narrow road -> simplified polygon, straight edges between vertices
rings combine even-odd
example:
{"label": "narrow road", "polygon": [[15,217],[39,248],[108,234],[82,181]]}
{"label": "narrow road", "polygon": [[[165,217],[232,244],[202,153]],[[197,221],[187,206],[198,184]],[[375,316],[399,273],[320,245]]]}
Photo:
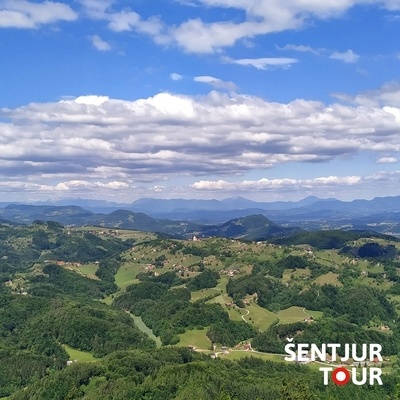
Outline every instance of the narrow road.
{"label": "narrow road", "polygon": [[242,315],[241,318],[242,318],[244,322],[248,323],[248,322],[244,317],[248,315],[250,312],[247,308],[246,312],[247,310],[247,314]]}
{"label": "narrow road", "polygon": [[312,317],[311,315],[307,313],[305,308],[303,308],[303,311],[309,318]]}

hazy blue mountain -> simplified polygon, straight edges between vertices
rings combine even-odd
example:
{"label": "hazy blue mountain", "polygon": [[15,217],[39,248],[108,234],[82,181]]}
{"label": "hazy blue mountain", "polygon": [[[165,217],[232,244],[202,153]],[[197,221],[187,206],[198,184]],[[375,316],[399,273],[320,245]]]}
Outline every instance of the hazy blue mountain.
{"label": "hazy blue mountain", "polygon": [[187,222],[175,221],[163,219],[155,219],[143,213],[137,213],[127,210],[118,210],[107,214],[99,213],[94,213],[77,206],[50,206],[20,205],[12,204],[0,209],[0,219],[6,221],[10,221],[14,223],[27,224],[31,223],[36,220],[51,221],[59,222],[64,225],[77,225],[75,226],[90,225],[130,229],[153,232],[159,232],[174,235],[181,235],[186,233],[190,230],[198,228],[197,224]]}
{"label": "hazy blue mountain", "polygon": [[395,196],[391,197],[377,197],[371,200],[364,200],[360,199],[354,200],[350,202],[345,202],[338,200],[334,199],[330,199],[325,201],[317,201],[311,205],[313,210],[319,210],[324,209],[336,211],[350,211],[354,213],[377,212],[381,212],[400,211],[400,196]]}
{"label": "hazy blue mountain", "polygon": [[176,211],[191,210],[208,210],[213,211],[226,210],[227,208],[222,202],[214,199],[212,200],[181,199],[162,199],[142,198],[132,203],[129,207],[130,210],[147,212],[150,211],[156,213],[161,211],[165,213],[166,212]]}
{"label": "hazy blue mountain", "polygon": [[10,204],[0,210],[0,218],[17,223],[30,223],[36,220],[50,220],[62,223],[66,220],[68,220],[70,224],[78,223],[90,217],[94,213],[77,206],[47,206],[49,205],[38,206],[19,204]]}
{"label": "hazy blue mountain", "polygon": [[225,223],[213,226],[206,226],[201,230],[201,234],[205,236],[212,236],[251,240],[260,240],[278,236],[287,236],[298,232],[301,230],[297,228],[285,228],[273,222],[263,215],[258,214],[235,219],[225,222]]}
{"label": "hazy blue mountain", "polygon": [[[207,218],[207,211],[211,217],[213,213],[220,212],[249,210],[247,215],[253,214],[255,210],[272,211],[278,216],[280,211],[288,212],[292,215],[310,215],[323,212],[327,215],[343,212],[359,215],[363,213],[375,213],[400,212],[400,196],[390,197],[378,197],[371,200],[355,200],[347,202],[331,198],[323,199],[314,196],[310,196],[298,201],[254,201],[239,196],[220,200],[213,199],[209,200],[189,199],[164,199],[142,198],[131,203],[118,203],[101,200],[77,199],[68,199],[51,202],[34,203],[37,205],[62,206],[75,205],[96,213],[100,212],[107,213],[120,209],[146,213],[153,216],[176,219],[178,215],[185,215],[188,219],[201,218]],[[4,207],[10,203],[0,203],[0,207]]]}
{"label": "hazy blue mountain", "polygon": [[99,214],[93,215],[90,219],[90,224],[108,227],[131,229],[150,232],[155,232],[166,233],[170,235],[183,235],[190,231],[198,228],[198,225],[190,222],[170,220],[166,219],[155,219],[143,213],[137,213],[127,210],[118,210],[105,215]]}
{"label": "hazy blue mountain", "polygon": [[254,215],[261,215],[272,220],[278,225],[295,226],[308,230],[319,229],[371,229],[384,233],[399,233],[400,211],[400,196],[390,197],[378,197],[371,200],[357,200],[346,202],[334,199],[322,199],[311,196],[296,202],[257,202],[241,197],[234,197],[221,200],[154,199],[150,198],[140,199],[130,204],[122,204],[100,200],[70,199],[50,204],[9,204],[5,202],[0,210],[0,219],[11,221],[15,223],[30,223],[37,219],[57,221],[65,225],[82,225],[86,224],[144,230],[174,234],[183,234],[201,225],[209,225],[216,226],[227,221]]}

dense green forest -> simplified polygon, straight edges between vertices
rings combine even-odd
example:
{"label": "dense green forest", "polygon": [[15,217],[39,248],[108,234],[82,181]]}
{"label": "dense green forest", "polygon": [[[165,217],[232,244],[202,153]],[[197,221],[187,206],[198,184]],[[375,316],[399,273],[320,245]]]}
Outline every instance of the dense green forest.
{"label": "dense green forest", "polygon": [[191,328],[203,328],[215,323],[229,320],[229,314],[218,304],[205,304],[204,302],[190,303],[190,290],[181,288],[181,289],[168,290],[168,285],[154,282],[143,282],[128,287],[126,293],[116,298],[113,304],[117,307],[127,310],[136,315],[140,315],[145,323],[152,329],[155,334],[161,338],[163,344],[175,344],[179,341],[177,334],[182,333]]}
{"label": "dense green forest", "polygon": [[[138,232],[89,227],[85,228],[66,228],[57,223],[37,221],[29,226],[0,225],[0,396],[12,399],[221,399],[400,399],[400,287],[399,242],[388,237],[371,233],[328,231],[317,234],[305,233],[273,242],[256,242],[214,238],[196,241],[179,240]],[[282,355],[287,337],[293,337],[295,343],[381,343],[384,359],[383,385],[359,387],[351,384],[341,387],[331,384],[324,386],[318,364],[307,366],[284,362]]]}
{"label": "dense green forest", "polygon": [[341,399],[360,399],[381,400],[386,398],[389,393],[397,394],[396,379],[387,380],[383,387],[361,387],[350,385],[342,387],[321,385],[318,372],[312,371],[308,367],[263,361],[255,358],[244,358],[238,361],[213,360],[204,355],[179,348],[169,348],[155,351],[116,352],[108,356],[100,362],[89,364],[77,364],[36,382],[25,390],[20,391],[11,396],[10,400],[49,400],[60,399],[115,400],[138,399],[166,400],[171,399],[181,400],[194,399],[231,400],[266,400],[287,399],[308,400]]}

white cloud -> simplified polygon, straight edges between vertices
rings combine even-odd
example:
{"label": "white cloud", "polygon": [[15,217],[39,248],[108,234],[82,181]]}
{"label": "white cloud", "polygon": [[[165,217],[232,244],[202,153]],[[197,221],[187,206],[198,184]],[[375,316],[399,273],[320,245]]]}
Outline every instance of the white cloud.
{"label": "white cloud", "polygon": [[94,35],[90,38],[92,43],[92,44],[97,50],[102,51],[107,51],[111,50],[111,45],[105,41],[101,39],[98,35]]}
{"label": "white cloud", "polygon": [[78,0],[81,5],[83,9],[83,13],[88,17],[92,19],[99,20],[108,20],[108,13],[115,0]]}
{"label": "white cloud", "polygon": [[[223,48],[234,46],[237,42],[248,43],[255,37],[272,33],[301,28],[306,23],[314,19],[323,19],[339,17],[356,5],[363,4],[382,6],[390,10],[400,9],[399,0],[295,0],[286,1],[276,0],[208,0],[178,1],[178,3],[200,7],[235,9],[244,13],[244,20],[240,22],[226,20],[226,15],[222,12],[211,22],[197,18],[193,18],[177,22],[169,27],[159,16],[154,16],[144,19],[135,11],[126,7],[119,11],[116,3],[111,0],[80,0],[87,15],[91,18],[107,21],[109,29],[117,32],[134,31],[151,36],[156,43],[164,46],[174,44],[189,53],[219,53]],[[345,62],[355,62],[358,56],[350,51],[343,53],[335,52],[332,56]],[[288,50],[316,52],[312,48],[305,46],[286,45]]]}
{"label": "white cloud", "polygon": [[140,15],[135,12],[131,11],[129,12],[124,12],[109,14],[108,18],[110,22],[108,26],[112,30],[118,32],[124,31],[128,31],[132,30],[139,25],[140,19]]}
{"label": "white cloud", "polygon": [[232,90],[232,91],[236,90],[236,86],[233,82],[223,81],[221,79],[210,76],[198,76],[193,78],[194,81],[203,83],[208,84],[217,89],[223,89]]}
{"label": "white cloud", "polygon": [[348,50],[344,52],[335,52],[330,55],[330,58],[333,59],[345,62],[346,63],[355,63],[359,60],[360,56],[356,54],[351,50]]}
{"label": "white cloud", "polygon": [[380,88],[376,90],[372,90],[368,91],[352,96],[345,94],[336,94],[335,97],[342,101],[351,102],[360,105],[369,107],[391,106],[396,108],[400,107],[400,82],[390,82],[385,84]]}
{"label": "white cloud", "polygon": [[272,58],[265,58],[243,59],[233,59],[226,57],[222,59],[225,62],[236,64],[244,66],[251,66],[257,69],[261,70],[265,70],[271,67],[277,67],[288,68],[295,63],[299,60],[292,58],[284,58],[280,57]]}
{"label": "white cloud", "polygon": [[277,46],[277,49],[280,50],[286,51],[287,50],[305,53],[309,52],[310,53],[315,54],[319,54],[319,51],[318,51],[307,45],[300,45],[286,44],[285,46],[281,47]]}
{"label": "white cloud", "polygon": [[206,23],[198,19],[192,19],[182,23],[180,26],[169,29],[169,35],[170,39],[187,52],[192,53],[210,53],[219,52],[221,48],[233,46],[239,39],[250,37],[258,33],[263,30],[261,24],[257,22],[246,22],[239,24],[228,22]]}
{"label": "white cloud", "polygon": [[70,180],[72,181],[61,182],[55,185],[53,190],[60,191],[73,191],[79,189],[89,189],[104,188],[114,190],[118,190],[125,189],[129,188],[129,184],[125,182],[118,181],[104,182],[94,182],[83,180]]}
{"label": "white cloud", "polygon": [[[338,158],[349,157],[365,152],[387,155],[396,154],[400,151],[400,107],[382,105],[366,106],[335,103],[330,105],[301,99],[288,103],[269,102],[260,98],[244,95],[213,92],[208,95],[194,97],[169,93],[160,93],[152,97],[129,101],[94,95],[79,96],[75,99],[65,99],[55,103],[34,103],[13,109],[1,109],[0,177],[4,182],[19,181],[22,174],[33,187],[14,190],[36,191],[56,190],[60,191],[101,191],[124,190],[142,184],[156,186],[163,180],[182,178],[197,180],[193,189],[222,186],[235,191],[236,185],[225,178],[272,168],[282,163],[324,162]],[[366,184],[366,179],[351,175],[343,177],[333,174],[322,178],[244,181],[239,188],[277,190],[282,187],[297,187],[299,191],[307,188],[357,186]],[[203,76],[196,79],[211,84],[218,78]],[[221,180],[208,182],[201,177],[221,175]]]}
{"label": "white cloud", "polygon": [[386,8],[391,11],[400,10],[400,1],[398,0],[386,0],[383,2]]}
{"label": "white cloud", "polygon": [[15,28],[28,29],[37,28],[41,25],[55,23],[61,21],[73,21],[78,18],[78,14],[68,5],[63,3],[48,1],[41,3],[37,3],[24,0],[4,0],[0,2],[0,28]]}
{"label": "white cloud", "polygon": [[106,13],[104,18],[108,20],[108,28],[115,32],[134,31],[151,36],[158,44],[167,44],[170,40],[162,33],[165,28],[159,17],[151,17],[144,21],[137,12],[131,11],[124,11],[117,13]]}
{"label": "white cloud", "polygon": [[217,191],[254,191],[296,189],[307,189],[316,188],[320,189],[324,187],[333,187],[341,185],[351,186],[359,184],[362,178],[358,176],[346,176],[344,177],[330,176],[304,180],[285,178],[287,179],[271,179],[263,178],[251,181],[247,180],[232,182],[228,182],[224,180],[212,181],[198,181],[192,184],[191,187],[196,190]]}
{"label": "white cloud", "polygon": [[392,190],[393,186],[397,187],[400,182],[400,170],[396,171],[380,171],[368,176],[330,176],[318,177],[310,179],[301,179],[287,178],[273,179],[263,178],[256,180],[221,180],[212,181],[206,180],[200,180],[193,183],[190,188],[198,193],[197,197],[212,194],[212,197],[225,197],[235,195],[242,193],[247,197],[265,199],[265,193],[268,193],[268,199],[285,200],[296,198],[301,198],[307,195],[313,195],[321,197],[334,197],[346,200],[351,200],[355,198],[373,198],[378,192],[381,196],[398,194]]}
{"label": "white cloud", "polygon": [[178,81],[183,79],[183,76],[177,73],[171,73],[170,75],[170,79],[174,81]]}
{"label": "white cloud", "polygon": [[[99,106],[103,104],[105,102],[109,100],[109,97],[107,96],[87,95],[83,96],[80,96],[74,99],[75,103],[80,104]],[[67,99],[66,103],[71,103]]]}
{"label": "white cloud", "polygon": [[400,161],[398,158],[394,157],[382,157],[380,158],[375,162],[380,163],[396,163]]}

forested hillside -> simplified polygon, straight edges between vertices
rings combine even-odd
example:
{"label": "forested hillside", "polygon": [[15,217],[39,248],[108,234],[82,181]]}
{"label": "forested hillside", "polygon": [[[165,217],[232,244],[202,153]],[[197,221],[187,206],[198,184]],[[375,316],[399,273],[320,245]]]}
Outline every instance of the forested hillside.
{"label": "forested hillside", "polygon": [[[1,291],[0,298],[0,396],[8,396],[12,399],[238,399],[395,399],[400,397],[400,323],[400,276],[399,243],[391,238],[371,233],[324,232],[317,236],[297,236],[291,244],[243,241],[220,238],[200,240],[175,240],[143,232],[89,227],[81,228],[64,227],[56,223],[37,221],[29,226],[0,225],[0,260]],[[294,343],[380,343],[382,347],[383,386],[368,387],[323,385],[318,362],[306,366],[284,362],[283,355],[287,337],[294,337]]]}
{"label": "forested hillside", "polygon": [[384,387],[372,388],[350,385],[343,387],[330,386],[326,388],[319,383],[319,373],[307,367],[265,361],[255,358],[244,358],[237,361],[213,360],[207,356],[184,349],[171,348],[154,351],[115,352],[98,363],[84,364],[76,364],[35,383],[27,388],[14,394],[9,400],[49,400],[60,399],[115,400],[138,399],[169,400],[205,399],[216,400],[268,400],[285,399],[312,400],[345,399],[359,399],[382,400],[390,393],[398,395],[395,378],[388,379]]}

